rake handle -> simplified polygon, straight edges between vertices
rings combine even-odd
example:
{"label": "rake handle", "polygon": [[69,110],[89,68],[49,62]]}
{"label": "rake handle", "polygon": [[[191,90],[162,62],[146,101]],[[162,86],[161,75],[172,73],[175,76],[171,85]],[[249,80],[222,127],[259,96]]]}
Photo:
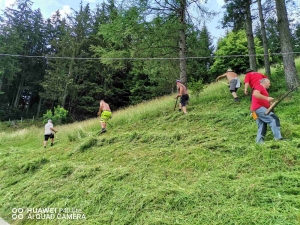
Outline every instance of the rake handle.
{"label": "rake handle", "polygon": [[174,108],[174,112],[175,110],[177,105],[178,99],[177,97],[176,99],[175,105]]}

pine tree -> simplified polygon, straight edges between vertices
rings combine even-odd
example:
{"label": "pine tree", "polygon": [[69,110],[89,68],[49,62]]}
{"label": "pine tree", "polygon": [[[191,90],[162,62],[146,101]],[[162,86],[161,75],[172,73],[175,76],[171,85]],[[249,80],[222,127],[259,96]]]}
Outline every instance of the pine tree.
{"label": "pine tree", "polygon": [[43,18],[39,9],[37,10],[32,10],[32,2],[28,0],[20,0],[16,2],[16,8],[7,8],[4,12],[3,18],[5,22],[2,25],[3,34],[2,39],[5,43],[3,47],[6,52],[10,54],[14,53],[14,54],[26,56],[27,57],[18,57],[7,61],[8,58],[1,60],[4,66],[3,67],[5,72],[4,79],[5,88],[11,90],[11,87],[17,87],[13,93],[6,93],[10,95],[5,100],[9,102],[9,106],[15,108],[14,111],[21,113],[25,112],[27,116],[30,109],[35,103],[37,93],[40,86],[40,82],[43,78],[44,73],[45,61],[41,58],[34,56],[41,56],[45,49],[45,44],[43,36],[44,28]]}
{"label": "pine tree", "polygon": [[202,82],[207,83],[211,82],[213,78],[209,72],[210,68],[213,64],[213,60],[212,56],[214,51],[213,41],[209,32],[205,23],[200,31],[191,31],[187,36],[187,56],[198,57],[195,59],[189,59],[187,62],[188,69],[188,73],[191,79],[196,80],[194,81],[202,80]]}
{"label": "pine tree", "polygon": [[243,29],[245,29],[247,33],[247,42],[248,46],[249,62],[250,66],[253,70],[257,70],[256,59],[256,53],[253,33],[252,24],[251,5],[251,1],[247,0],[225,0],[226,5],[225,3],[224,9],[225,7],[226,11],[224,14],[223,21],[223,27],[230,26],[228,27],[233,27],[233,31],[237,31]]}

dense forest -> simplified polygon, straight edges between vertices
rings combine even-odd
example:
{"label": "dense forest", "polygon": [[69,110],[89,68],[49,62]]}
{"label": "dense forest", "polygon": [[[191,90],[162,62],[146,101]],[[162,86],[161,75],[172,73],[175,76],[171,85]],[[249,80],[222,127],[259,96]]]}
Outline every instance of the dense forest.
{"label": "dense forest", "polygon": [[189,87],[194,83],[210,83],[219,75],[225,72],[228,67],[239,73],[244,73],[247,68],[258,69],[265,66],[267,75],[272,77],[269,66],[276,63],[283,69],[287,88],[292,88],[299,82],[294,62],[294,58],[300,54],[300,32],[299,9],[295,2],[281,0],[271,1],[225,0],[223,18],[220,25],[228,31],[216,41],[216,46],[205,22],[217,14],[209,9],[204,1],[186,0],[152,1],[136,1],[125,4],[118,4],[113,0],[98,5],[93,9],[83,3],[67,17],[62,17],[58,9],[51,18],[44,19],[39,9],[32,10],[34,2],[27,0],[18,0],[15,7],[5,9],[0,16],[0,115],[1,121],[23,118],[41,117],[46,111],[61,106],[69,112],[69,122],[95,117],[99,106],[99,99],[106,99],[113,110],[177,91],[174,81],[179,78]]}

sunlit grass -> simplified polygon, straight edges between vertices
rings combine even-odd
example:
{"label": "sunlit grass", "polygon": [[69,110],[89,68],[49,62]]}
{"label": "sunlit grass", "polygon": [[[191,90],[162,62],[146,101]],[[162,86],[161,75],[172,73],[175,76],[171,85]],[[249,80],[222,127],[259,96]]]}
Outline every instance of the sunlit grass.
{"label": "sunlit grass", "polygon": [[[55,126],[58,131],[54,146],[43,149],[44,127],[30,127],[13,132],[1,132],[0,137],[0,216],[12,224],[158,224],[245,224],[298,224],[300,205],[299,177],[300,173],[300,118],[299,114],[300,94],[296,92],[278,106],[275,110],[281,121],[283,137],[292,139],[288,142],[275,142],[269,128],[265,144],[261,145],[255,144],[257,125],[249,115],[249,96],[243,96],[243,87],[237,91],[242,101],[238,104],[234,103],[226,85],[219,82],[209,84],[197,98],[192,92],[187,115],[174,110],[175,102],[175,94],[156,99],[113,112],[113,118],[109,122],[106,133],[102,135],[96,134],[100,129],[99,118],[74,123],[66,125]],[[87,220],[34,220],[30,219],[12,220],[12,208],[80,208],[86,215]],[[277,92],[272,94],[277,97]]]}

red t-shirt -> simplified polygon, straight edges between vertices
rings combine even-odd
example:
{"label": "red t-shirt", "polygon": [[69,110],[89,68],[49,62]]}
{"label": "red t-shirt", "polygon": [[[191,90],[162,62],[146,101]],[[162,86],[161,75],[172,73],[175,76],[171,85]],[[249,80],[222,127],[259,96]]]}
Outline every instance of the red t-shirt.
{"label": "red t-shirt", "polygon": [[250,72],[246,74],[244,81],[244,83],[249,83],[249,85],[252,89],[259,85],[260,85],[260,80],[262,80],[264,78],[268,78],[268,77],[260,73],[256,72]]}
{"label": "red t-shirt", "polygon": [[[269,101],[262,99],[257,98],[253,95],[252,94],[251,110],[256,110],[261,107],[269,108],[270,106],[270,105]],[[257,85],[259,86],[256,86],[255,90],[261,92],[259,93],[265,96],[269,97],[269,95],[267,91],[262,85]]]}

